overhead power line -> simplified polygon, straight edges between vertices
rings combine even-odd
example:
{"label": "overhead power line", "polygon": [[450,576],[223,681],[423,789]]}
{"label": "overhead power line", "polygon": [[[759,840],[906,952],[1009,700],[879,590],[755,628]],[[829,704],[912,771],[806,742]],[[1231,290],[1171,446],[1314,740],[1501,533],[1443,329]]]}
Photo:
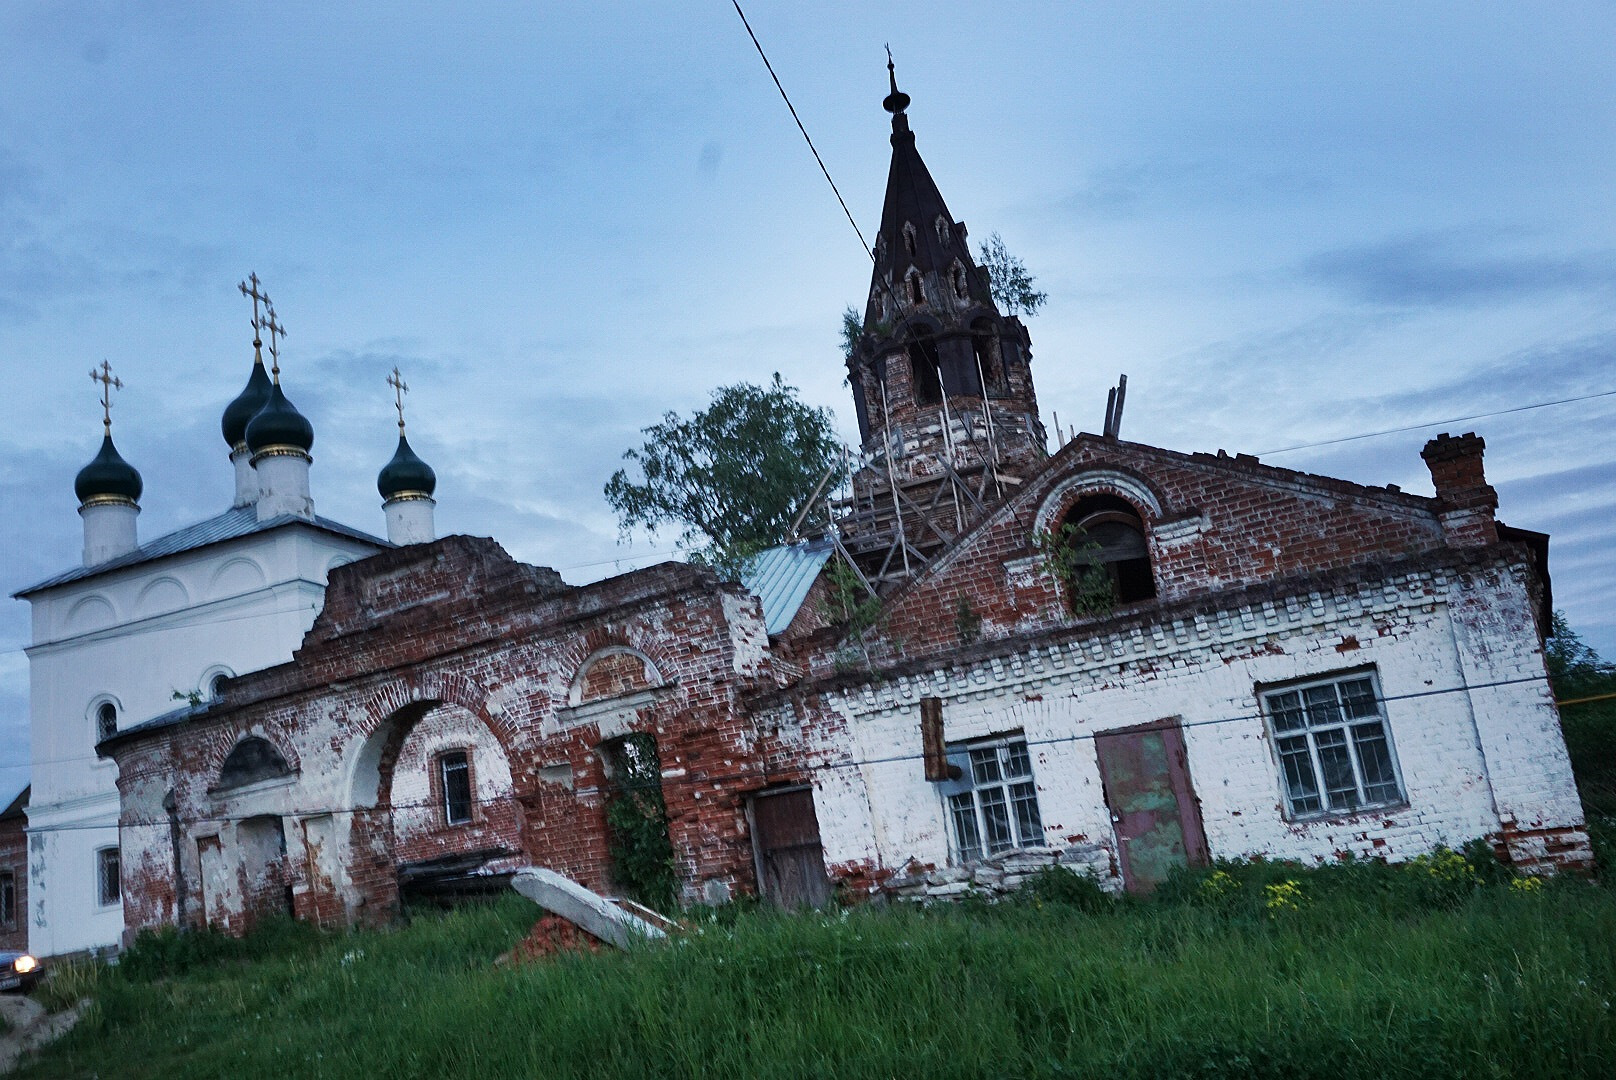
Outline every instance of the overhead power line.
{"label": "overhead power line", "polygon": [[1259,456],[1270,456],[1305,449],[1334,445],[1451,424],[1459,423],[1562,405],[1616,396],[1616,389],[1602,392],[1530,404],[1447,419],[1420,423],[1283,447],[1259,452]]}

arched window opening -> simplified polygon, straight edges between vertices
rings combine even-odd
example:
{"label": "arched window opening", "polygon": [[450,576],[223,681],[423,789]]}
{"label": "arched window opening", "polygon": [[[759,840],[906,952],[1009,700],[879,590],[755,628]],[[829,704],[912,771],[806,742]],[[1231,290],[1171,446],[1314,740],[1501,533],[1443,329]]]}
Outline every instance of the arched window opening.
{"label": "arched window opening", "polygon": [[903,228],[902,233],[904,246],[908,255],[912,257],[916,254],[916,233],[912,224],[906,222]]}
{"label": "arched window opening", "polygon": [[986,319],[977,319],[971,326],[971,342],[984,386],[984,394],[991,392],[997,394],[1007,391],[1004,369],[991,325]]}
{"label": "arched window opening", "polygon": [[1115,495],[1094,495],[1081,499],[1064,517],[1058,540],[1068,556],[1071,573],[1066,573],[1070,605],[1080,614],[1100,614],[1109,593],[1110,604],[1130,604],[1155,597],[1156,591],[1143,522],[1133,505]]}
{"label": "arched window opening", "polygon": [[943,400],[939,366],[939,358],[935,340],[928,336],[915,339],[907,347],[907,353],[911,364],[914,398],[917,404],[935,404]]}
{"label": "arched window opening", "polygon": [[222,764],[216,788],[223,789],[238,787],[257,782],[289,776],[292,771],[279,751],[267,740],[253,735],[243,739],[235,746]]}
{"label": "arched window opening", "polygon": [[956,261],[952,272],[954,289],[957,299],[964,300],[969,300],[969,287],[968,276],[963,265]]}
{"label": "arched window opening", "polygon": [[912,271],[906,279],[910,304],[916,306],[924,305],[925,301],[920,275]]}
{"label": "arched window opening", "polygon": [[935,225],[938,238],[940,244],[947,245],[950,239],[951,233],[950,227],[946,217],[940,216],[936,220]]}
{"label": "arched window opening", "polygon": [[96,710],[96,733],[98,742],[111,737],[117,732],[117,710],[115,705],[110,702],[103,702]]}

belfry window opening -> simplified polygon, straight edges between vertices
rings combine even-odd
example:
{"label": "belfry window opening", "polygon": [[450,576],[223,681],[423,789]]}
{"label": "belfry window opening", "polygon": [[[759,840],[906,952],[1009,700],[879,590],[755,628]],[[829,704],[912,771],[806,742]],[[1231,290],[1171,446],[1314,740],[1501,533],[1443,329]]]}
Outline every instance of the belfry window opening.
{"label": "belfry window opening", "polygon": [[1135,508],[1126,500],[1116,495],[1098,494],[1080,499],[1063,519],[1061,531],[1063,542],[1072,546],[1078,562],[1109,577],[1114,603],[1128,604],[1156,597],[1156,589],[1143,522]]}
{"label": "belfry window opening", "polygon": [[935,341],[928,336],[915,339],[906,347],[912,370],[914,399],[917,404],[936,404],[942,400],[942,391],[939,357]]}

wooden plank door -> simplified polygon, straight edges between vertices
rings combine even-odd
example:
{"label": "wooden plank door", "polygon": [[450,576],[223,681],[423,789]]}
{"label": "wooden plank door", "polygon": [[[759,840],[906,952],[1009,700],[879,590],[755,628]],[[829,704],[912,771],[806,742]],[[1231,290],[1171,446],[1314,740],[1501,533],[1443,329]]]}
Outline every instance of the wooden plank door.
{"label": "wooden plank door", "polygon": [[1199,804],[1191,783],[1182,731],[1176,719],[1099,733],[1094,742],[1106,801],[1117,835],[1122,872],[1128,892],[1149,893],[1177,866],[1203,865],[1209,860]]}
{"label": "wooden plank door", "polygon": [[831,891],[824,867],[823,852],[811,788],[801,788],[755,794],[749,802],[759,889],[763,896],[786,908],[821,906],[831,898]]}

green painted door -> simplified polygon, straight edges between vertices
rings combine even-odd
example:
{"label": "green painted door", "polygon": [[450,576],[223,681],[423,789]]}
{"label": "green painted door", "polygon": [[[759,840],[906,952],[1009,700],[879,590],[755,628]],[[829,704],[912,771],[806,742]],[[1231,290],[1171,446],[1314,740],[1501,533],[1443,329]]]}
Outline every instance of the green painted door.
{"label": "green painted door", "polygon": [[1134,893],[1150,893],[1175,867],[1206,864],[1207,848],[1198,805],[1191,786],[1181,727],[1175,722],[1163,722],[1097,734],[1095,747],[1107,804],[1116,831],[1121,868],[1127,890]]}

